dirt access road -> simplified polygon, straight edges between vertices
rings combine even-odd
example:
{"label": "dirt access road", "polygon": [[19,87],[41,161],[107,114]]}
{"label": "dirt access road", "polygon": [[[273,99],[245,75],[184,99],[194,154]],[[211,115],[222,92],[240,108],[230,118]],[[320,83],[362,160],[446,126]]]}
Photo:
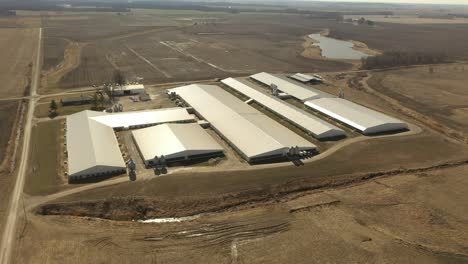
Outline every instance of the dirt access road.
{"label": "dirt access road", "polygon": [[23,189],[26,175],[28,160],[30,139],[32,128],[32,123],[35,106],[37,86],[38,86],[40,79],[42,35],[42,28],[39,28],[36,58],[32,75],[32,81],[30,93],[31,99],[29,100],[28,109],[25,126],[24,128],[23,143],[19,167],[17,178],[13,192],[3,235],[0,251],[0,263],[6,264],[10,263],[12,248],[14,242],[14,238],[18,214],[18,210],[20,205],[20,200],[22,197]]}

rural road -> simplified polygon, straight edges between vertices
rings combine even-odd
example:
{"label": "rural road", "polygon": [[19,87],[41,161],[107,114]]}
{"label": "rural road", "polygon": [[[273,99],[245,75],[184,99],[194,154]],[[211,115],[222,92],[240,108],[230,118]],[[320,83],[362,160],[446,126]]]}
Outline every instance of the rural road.
{"label": "rural road", "polygon": [[37,52],[35,60],[35,67],[32,73],[32,80],[30,94],[31,98],[28,105],[28,110],[24,127],[23,145],[16,180],[11,199],[5,226],[1,242],[0,255],[0,264],[6,264],[10,263],[14,241],[16,225],[18,216],[18,211],[23,191],[28,162],[29,148],[32,127],[32,121],[33,117],[36,93],[40,78],[42,43],[42,28],[39,28]]}

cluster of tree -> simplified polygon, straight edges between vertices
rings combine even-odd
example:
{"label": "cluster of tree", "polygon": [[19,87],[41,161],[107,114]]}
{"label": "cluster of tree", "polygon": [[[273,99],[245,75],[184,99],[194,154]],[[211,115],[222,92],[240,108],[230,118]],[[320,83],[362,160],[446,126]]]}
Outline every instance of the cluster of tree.
{"label": "cluster of tree", "polygon": [[16,16],[16,11],[12,10],[4,9],[0,9],[0,16]]}
{"label": "cluster of tree", "polygon": [[372,69],[393,67],[402,66],[415,65],[428,64],[432,64],[445,63],[448,59],[446,55],[439,53],[410,52],[392,51],[390,52],[386,52],[382,54],[374,56],[370,56],[362,59],[362,68],[367,69]]}
{"label": "cluster of tree", "polygon": [[93,98],[92,103],[91,110],[100,111],[104,110],[105,108],[105,99],[104,94],[97,92],[93,95]]}
{"label": "cluster of tree", "polygon": [[354,12],[350,11],[352,12],[346,12],[342,13],[345,15],[360,16],[378,15],[387,16],[392,16],[395,14],[391,11],[362,11]]}
{"label": "cluster of tree", "polygon": [[49,107],[49,117],[52,118],[56,117],[58,115],[57,108],[58,110],[58,106],[55,100],[51,100]]}
{"label": "cluster of tree", "polygon": [[119,12],[120,14],[124,12],[130,12],[132,8],[145,9],[166,9],[189,10],[209,12],[217,12],[236,13],[245,12],[276,13],[299,14],[308,15],[317,18],[338,19],[342,13],[299,9],[293,8],[289,8],[283,5],[273,5],[269,6],[260,4],[253,5],[216,2],[208,4],[204,2],[170,1],[123,1],[119,2],[109,1],[78,0],[71,3],[72,7],[64,6],[63,1],[57,0],[42,1],[28,0],[17,1],[11,0],[0,1],[0,9],[13,10],[55,11],[89,11],[112,12]]}

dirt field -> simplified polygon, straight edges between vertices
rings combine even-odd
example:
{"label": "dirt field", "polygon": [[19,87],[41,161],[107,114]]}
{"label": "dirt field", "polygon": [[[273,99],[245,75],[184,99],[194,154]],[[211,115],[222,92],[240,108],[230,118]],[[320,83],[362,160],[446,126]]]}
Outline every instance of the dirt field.
{"label": "dirt field", "polygon": [[42,69],[45,71],[48,71],[59,65],[63,60],[65,51],[66,48],[69,43],[66,39],[49,37],[44,39],[44,51],[44,56]]}
{"label": "dirt field", "polygon": [[38,36],[37,29],[18,29],[12,28],[10,29],[0,28],[0,56],[2,59],[2,63],[0,63],[0,81],[2,84],[2,89],[0,89],[0,97],[17,96],[22,96],[26,88],[29,84],[30,68],[37,45],[37,38]]}
{"label": "dirt field", "polygon": [[349,69],[351,65],[344,62],[319,59],[313,51],[304,50],[304,36],[329,28],[333,37],[353,40],[361,46],[365,43],[369,50],[385,51],[394,50],[420,51],[420,47],[425,45],[425,51],[446,53],[453,58],[468,57],[464,43],[468,42],[466,32],[468,25],[403,25],[387,23],[374,27],[363,26],[358,27],[333,20],[294,15],[282,15],[241,13],[236,15],[214,13],[208,17],[195,12],[190,14],[182,13],[155,14],[137,11],[129,15],[119,16],[114,14],[88,15],[83,19],[75,14],[67,19],[62,14],[61,19],[56,19],[52,16],[44,19],[46,46],[44,52],[48,67],[59,64],[59,58],[64,57],[65,49],[61,40],[66,39],[73,45],[82,44],[82,50],[65,60],[66,70],[57,71],[51,81],[45,84],[44,91],[87,86],[111,81],[113,70],[118,69],[123,71],[129,80],[143,80],[146,84],[163,82],[186,81],[244,75],[260,71],[285,72],[308,71],[335,71]]}
{"label": "dirt field", "polygon": [[416,16],[403,15],[401,16],[394,16],[372,15],[368,16],[344,16],[346,20],[348,18],[359,19],[363,17],[367,20],[370,20],[376,22],[392,23],[403,24],[468,24],[468,18],[455,18],[451,19],[445,18],[423,18]]}
{"label": "dirt field", "polygon": [[[374,27],[370,26],[355,26],[351,24],[342,23],[330,27],[330,36],[338,39],[353,40],[359,41],[367,44],[369,48],[380,51],[402,51],[413,52],[442,53],[454,58],[460,58],[464,59],[468,58],[468,51],[464,45],[468,40],[468,35],[464,33],[468,31],[468,24],[458,24],[454,25],[448,24],[408,25],[388,23],[380,24]],[[424,47],[423,51],[420,47]]]}
{"label": "dirt field", "polygon": [[[285,16],[277,17],[264,15],[261,20],[252,15],[229,16],[231,15],[219,15],[214,19],[191,16],[190,20],[183,20],[183,15],[157,16],[142,15],[126,16],[122,18],[107,15],[106,20],[102,17],[91,17],[85,22],[78,20],[45,20],[45,36],[52,38],[65,38],[73,41],[87,44],[83,49],[79,65],[68,73],[64,73],[59,84],[51,84],[49,88],[59,85],[61,87],[78,87],[108,82],[116,68],[124,71],[130,80],[143,79],[145,83],[185,81],[231,76],[244,75],[262,70],[278,71],[291,70],[324,70],[345,69],[349,67],[347,63],[321,61],[320,65],[313,60],[304,58],[300,55],[302,51],[302,36],[317,30],[322,30],[330,21],[325,19],[314,21],[297,16]],[[152,26],[142,27],[142,18]]]}
{"label": "dirt field", "polygon": [[397,99],[401,103],[406,106],[434,119],[443,125],[456,130],[462,131],[468,135],[468,91],[466,87],[468,80],[467,71],[468,73],[468,64],[458,65],[422,67],[393,71],[386,71],[372,74],[372,78],[368,82],[371,87],[382,93]]}
{"label": "dirt field", "polygon": [[468,228],[463,208],[467,206],[463,195],[466,191],[467,178],[463,176],[468,167],[463,166],[433,172],[410,174],[378,179],[351,187],[307,193],[299,196],[294,195],[255,205],[248,205],[216,214],[209,214],[192,221],[179,223],[153,224],[108,221],[99,219],[49,216],[45,217],[31,216],[23,234],[29,239],[22,239],[18,252],[24,252],[27,248],[28,254],[18,254],[18,263],[42,263],[46,260],[50,263],[83,263],[98,262],[143,263],[159,262],[184,263],[271,263],[380,262],[466,263],[468,257],[466,250]]}

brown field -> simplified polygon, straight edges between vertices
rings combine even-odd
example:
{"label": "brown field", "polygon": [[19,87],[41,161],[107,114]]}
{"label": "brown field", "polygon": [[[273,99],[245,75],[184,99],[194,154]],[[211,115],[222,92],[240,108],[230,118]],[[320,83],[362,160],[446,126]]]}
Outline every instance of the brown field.
{"label": "brown field", "polygon": [[445,18],[423,18],[416,16],[403,15],[401,16],[393,16],[373,15],[368,16],[344,16],[346,20],[348,18],[359,19],[363,17],[367,20],[370,20],[376,22],[392,23],[403,24],[468,24],[468,18],[455,18],[451,19]]}
{"label": "brown field", "polygon": [[143,263],[160,262],[183,263],[263,263],[384,262],[466,263],[467,219],[463,209],[468,205],[463,195],[466,191],[466,166],[436,171],[402,175],[386,178],[381,178],[350,187],[279,197],[273,201],[247,205],[217,214],[209,214],[193,221],[171,224],[148,224],[102,220],[94,218],[82,218],[58,216],[31,216],[23,234],[29,239],[23,239],[18,252],[29,252],[18,256],[19,263],[42,263],[46,260],[51,263],[85,263],[98,262]]}
{"label": "brown field", "polygon": [[453,64],[455,65],[442,66],[420,67],[416,68],[381,72],[372,74],[372,78],[368,82],[371,87],[386,95],[396,99],[402,104],[431,118],[450,128],[463,132],[468,135],[468,89],[466,89],[468,68],[468,64]]}
{"label": "brown field", "polygon": [[[347,63],[320,59],[304,50],[304,36],[329,28],[333,37],[352,40],[371,50],[385,51],[396,50],[419,51],[421,46],[430,43],[425,49],[428,52],[441,52],[456,58],[466,58],[468,54],[464,44],[468,41],[466,33],[468,25],[409,25],[387,24],[377,27],[358,27],[328,19],[311,18],[306,16],[291,15],[245,14],[232,15],[215,13],[208,18],[196,13],[150,14],[138,11],[126,16],[120,16],[113,14],[89,15],[86,20],[73,16],[68,19],[53,19],[53,16],[44,18],[46,46],[44,52],[48,69],[60,62],[51,58],[65,57],[65,46],[59,39],[71,41],[68,45],[83,45],[81,52],[71,54],[64,62],[66,69],[53,73],[53,81],[44,84],[43,89],[54,89],[73,88],[100,84],[111,81],[113,71],[118,68],[124,72],[129,80],[143,79],[146,84],[179,81],[187,81],[232,76],[245,75],[260,71],[286,72],[307,71],[336,71],[349,69],[351,65]],[[446,39],[452,39],[449,47]]]}
{"label": "brown field", "polygon": [[15,136],[14,129],[18,121],[16,122],[19,105],[19,101],[0,102],[0,120],[3,120],[0,124],[0,200],[0,235],[3,231],[3,227],[5,212],[10,199],[10,191],[13,187],[15,176],[11,171],[12,169],[11,157],[15,147]]}
{"label": "brown field", "polygon": [[37,38],[38,36],[37,29],[22,29],[12,28],[8,29],[4,28],[0,28],[0,56],[2,59],[2,63],[0,63],[0,81],[2,84],[2,89],[0,89],[0,97],[17,96],[22,96],[26,88],[29,84],[30,66],[33,60],[33,55],[37,47]]}
{"label": "brown field", "polygon": [[62,38],[58,38],[48,37],[49,38],[44,38],[44,50],[45,50],[42,68],[42,70],[47,71],[52,69],[60,64],[64,58],[64,56],[65,50],[68,44],[67,40]]}
{"label": "brown field", "polygon": [[44,20],[48,27],[45,31],[46,37],[63,38],[87,44],[83,49],[79,65],[68,73],[64,74],[60,82],[59,87],[78,87],[108,82],[115,68],[125,72],[130,81],[142,77],[146,83],[181,81],[186,81],[249,74],[260,70],[281,71],[319,70],[324,71],[350,68],[346,63],[308,59],[301,56],[302,50],[302,36],[324,28],[330,20],[318,20],[310,25],[310,20],[297,16],[286,16],[276,17],[274,21],[272,16],[262,16],[262,21],[253,15],[231,16],[225,15],[216,20],[179,21],[182,16],[158,16],[149,26],[137,26],[143,23],[136,17],[125,17],[125,19],[114,16],[91,18],[85,22],[75,21],[56,21]]}

